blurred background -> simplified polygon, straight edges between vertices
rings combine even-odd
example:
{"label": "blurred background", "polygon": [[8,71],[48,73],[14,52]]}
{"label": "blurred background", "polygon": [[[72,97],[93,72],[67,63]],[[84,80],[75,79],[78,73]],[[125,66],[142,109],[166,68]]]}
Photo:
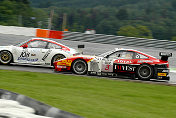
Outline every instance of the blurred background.
{"label": "blurred background", "polygon": [[0,0],[0,25],[13,26],[31,27],[49,29],[63,31],[61,30],[66,30],[76,32],[84,32],[87,30],[91,29],[95,30],[97,34],[106,34],[133,37],[147,38],[151,39],[151,38],[163,40],[176,40],[176,4],[175,0],[95,0],[44,0],[46,1],[40,0]]}

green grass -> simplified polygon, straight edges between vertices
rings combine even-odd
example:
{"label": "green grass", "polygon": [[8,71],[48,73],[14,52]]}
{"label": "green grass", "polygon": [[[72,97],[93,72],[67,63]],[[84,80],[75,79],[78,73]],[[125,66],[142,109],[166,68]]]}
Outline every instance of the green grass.
{"label": "green grass", "polygon": [[169,68],[172,70],[176,71],[176,68]]}
{"label": "green grass", "polygon": [[71,75],[50,74],[42,73],[38,73],[14,71],[0,70],[0,88],[19,93],[28,96],[45,103],[69,112],[71,112],[83,116],[87,118],[176,118],[176,87],[171,86],[157,85],[140,83],[120,81],[114,80],[101,79],[90,77],[83,77]]}

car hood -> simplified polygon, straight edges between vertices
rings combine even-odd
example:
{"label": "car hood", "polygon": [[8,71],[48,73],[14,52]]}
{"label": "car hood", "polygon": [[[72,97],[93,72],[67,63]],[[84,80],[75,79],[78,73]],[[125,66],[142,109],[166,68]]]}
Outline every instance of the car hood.
{"label": "car hood", "polygon": [[15,46],[11,45],[9,46],[0,46],[0,50],[3,49],[8,49],[13,47]]}

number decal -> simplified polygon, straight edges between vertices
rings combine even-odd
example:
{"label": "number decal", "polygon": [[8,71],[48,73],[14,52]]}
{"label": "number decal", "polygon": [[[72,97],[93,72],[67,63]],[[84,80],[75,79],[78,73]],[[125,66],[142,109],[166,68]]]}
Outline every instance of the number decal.
{"label": "number decal", "polygon": [[106,65],[106,66],[105,70],[109,70],[110,65]]}

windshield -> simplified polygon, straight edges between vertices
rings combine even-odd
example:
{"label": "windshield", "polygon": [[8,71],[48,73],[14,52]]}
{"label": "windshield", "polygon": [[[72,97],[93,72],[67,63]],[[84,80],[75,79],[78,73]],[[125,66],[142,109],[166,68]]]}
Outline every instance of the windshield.
{"label": "windshield", "polygon": [[114,50],[112,50],[107,52],[97,55],[101,57],[105,57],[105,56],[110,54],[116,51]]}
{"label": "windshield", "polygon": [[15,46],[19,47],[24,44],[30,40],[32,39],[30,39],[21,43],[18,43],[13,46]]}

